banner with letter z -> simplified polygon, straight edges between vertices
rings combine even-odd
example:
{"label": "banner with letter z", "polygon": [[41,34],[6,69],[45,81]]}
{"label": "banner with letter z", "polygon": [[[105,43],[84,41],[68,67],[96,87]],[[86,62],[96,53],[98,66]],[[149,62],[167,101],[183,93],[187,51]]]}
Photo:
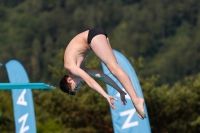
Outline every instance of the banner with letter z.
{"label": "banner with letter z", "polygon": [[[108,85],[106,85],[108,94],[117,98],[118,98],[118,102],[115,102],[116,110],[114,110],[111,108],[110,107],[111,112],[114,130],[115,133],[151,133],[149,120],[147,112],[146,105],[144,107],[146,115],[146,118],[142,120],[142,119],[139,118],[131,100],[128,94],[126,96],[127,103],[125,106],[121,104],[120,94],[115,89]],[[143,94],[141,88],[136,74],[132,66],[128,60],[119,52],[115,50],[113,50],[114,53],[116,57],[118,63],[123,70],[128,74],[135,89],[138,95],[143,98]],[[103,70],[105,74],[106,74],[118,84],[120,88],[121,88],[126,92],[123,88],[119,81],[114,77],[103,63],[102,64]]]}

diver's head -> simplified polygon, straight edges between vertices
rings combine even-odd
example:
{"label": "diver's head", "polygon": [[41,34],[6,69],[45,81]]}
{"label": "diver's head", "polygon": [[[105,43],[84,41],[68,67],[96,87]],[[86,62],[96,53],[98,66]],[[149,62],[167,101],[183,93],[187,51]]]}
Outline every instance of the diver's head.
{"label": "diver's head", "polygon": [[78,90],[79,89],[82,87],[83,80],[79,77],[71,74],[66,74],[68,75],[64,75],[60,81],[59,84],[59,86],[62,92],[63,91],[65,93],[72,94],[70,95],[75,95],[75,94]]}

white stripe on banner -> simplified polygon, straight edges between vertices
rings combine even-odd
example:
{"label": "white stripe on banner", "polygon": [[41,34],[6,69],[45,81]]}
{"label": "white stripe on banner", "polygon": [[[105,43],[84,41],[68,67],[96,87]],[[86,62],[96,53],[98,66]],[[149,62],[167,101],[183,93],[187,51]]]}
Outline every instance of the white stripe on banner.
{"label": "white stripe on banner", "polygon": [[[130,98],[128,95],[126,95],[127,103],[124,107],[121,102],[115,102],[116,108],[118,109],[114,110],[111,107],[111,110],[110,108],[112,117],[113,125],[115,133],[151,133],[149,120],[147,111],[146,106],[146,104],[144,108],[146,113],[146,118],[143,120],[139,118]],[[119,52],[115,50],[113,50],[114,53],[116,57],[118,63],[123,70],[128,74],[135,89],[138,95],[143,98],[143,94],[141,88],[136,74],[132,66],[128,60]],[[109,96],[110,95],[118,98],[118,101],[120,101],[120,96],[118,92],[115,89],[108,85],[106,85]],[[119,86],[119,87],[123,88],[119,81],[114,77],[103,63],[102,64],[103,70],[105,74],[106,74],[116,82]],[[126,92],[124,89],[123,90]]]}
{"label": "white stripe on banner", "polygon": [[[12,94],[14,110],[15,123],[16,133],[36,133],[35,115],[33,102],[31,89],[24,88],[18,89],[14,89],[13,87]],[[26,72],[24,68],[19,62],[15,60],[10,60],[6,65],[6,67],[9,79],[11,83],[29,83],[29,80]]]}

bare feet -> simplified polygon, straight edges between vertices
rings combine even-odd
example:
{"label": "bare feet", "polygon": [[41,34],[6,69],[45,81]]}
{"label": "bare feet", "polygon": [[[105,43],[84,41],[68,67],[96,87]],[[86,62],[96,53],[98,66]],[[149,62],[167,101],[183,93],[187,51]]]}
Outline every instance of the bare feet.
{"label": "bare feet", "polygon": [[139,98],[139,100],[136,104],[135,102],[134,105],[139,117],[142,119],[146,118],[146,115],[144,111],[144,99],[143,98]]}

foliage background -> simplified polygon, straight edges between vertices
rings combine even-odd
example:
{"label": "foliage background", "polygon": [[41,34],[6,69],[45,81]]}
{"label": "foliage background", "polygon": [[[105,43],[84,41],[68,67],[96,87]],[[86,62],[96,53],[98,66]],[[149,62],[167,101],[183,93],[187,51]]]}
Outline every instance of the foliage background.
{"label": "foliage background", "polygon": [[[108,33],[112,47],[125,55],[132,63],[139,77],[144,94],[150,119],[151,127],[153,133],[179,132],[186,133],[196,133],[200,132],[200,72],[200,42],[199,38],[200,34],[200,2],[197,0],[150,0],[103,0],[99,1],[87,0],[0,0],[0,62],[4,64],[10,60],[15,59],[21,62],[27,71],[31,82],[35,82],[42,81],[57,86],[59,79],[65,72],[63,68],[63,52],[71,38],[80,32],[95,27],[101,27]],[[37,133],[44,133],[112,133],[113,131],[108,103],[100,95],[89,88],[85,85],[77,94],[75,97],[67,96],[57,89],[52,91],[33,91],[33,95],[37,122]],[[15,132],[11,95],[9,91],[0,91],[0,129],[1,133],[10,133]],[[88,67],[96,68],[101,70],[100,61],[92,54],[88,61]],[[0,82],[8,82],[8,78],[6,72],[5,67],[0,67]],[[105,88],[105,84],[99,82]]]}

